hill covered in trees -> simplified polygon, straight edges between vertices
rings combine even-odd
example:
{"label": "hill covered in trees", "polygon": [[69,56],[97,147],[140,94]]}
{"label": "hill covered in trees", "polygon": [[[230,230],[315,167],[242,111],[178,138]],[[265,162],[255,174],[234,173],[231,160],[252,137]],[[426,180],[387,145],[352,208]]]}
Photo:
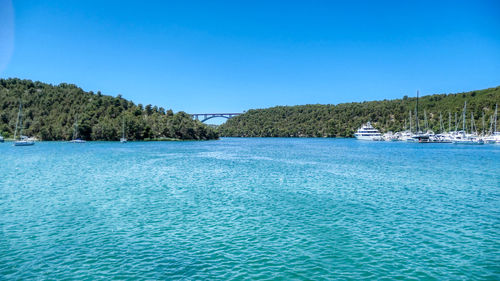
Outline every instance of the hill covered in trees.
{"label": "hill covered in trees", "polygon": [[[223,136],[244,137],[352,137],[355,131],[365,122],[371,121],[374,126],[383,132],[392,131],[400,131],[410,127],[409,119],[411,110],[413,128],[415,131],[415,111],[416,99],[405,96],[401,99],[365,102],[347,103],[335,105],[320,105],[280,106],[264,109],[250,110],[246,113],[230,119],[218,128],[219,134]],[[452,130],[455,126],[455,114],[458,114],[457,127],[462,128],[461,118],[465,100],[467,103],[467,125],[469,129],[471,112],[473,113],[476,125],[480,132],[483,128],[483,112],[485,121],[484,129],[489,130],[491,117],[494,111],[495,104],[500,104],[500,87],[482,90],[455,94],[440,94],[430,95],[419,98],[419,123],[421,128],[425,128],[424,111],[427,118],[428,127],[436,132],[440,131],[441,121],[446,131],[451,123]]]}
{"label": "hill covered in trees", "polygon": [[43,140],[68,140],[72,138],[76,118],[78,125],[78,134],[82,139],[91,140],[119,140],[122,133],[122,122],[125,122],[125,135],[130,140],[165,139],[200,140],[215,139],[219,137],[214,129],[194,120],[184,112],[174,113],[170,110],[150,105],[135,104],[123,98],[119,95],[116,97],[85,91],[75,85],[62,83],[56,86],[40,82],[12,78],[8,79],[0,79],[0,133],[5,137],[13,137],[18,111],[19,103],[22,99],[23,109],[24,135],[36,137]]}

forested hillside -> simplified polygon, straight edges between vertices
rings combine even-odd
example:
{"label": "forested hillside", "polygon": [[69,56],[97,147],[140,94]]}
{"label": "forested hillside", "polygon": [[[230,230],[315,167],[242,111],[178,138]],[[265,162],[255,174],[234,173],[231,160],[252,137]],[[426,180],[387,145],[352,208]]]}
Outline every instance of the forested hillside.
{"label": "forested hillside", "polygon": [[74,85],[62,83],[56,86],[40,82],[12,78],[10,79],[0,79],[0,133],[5,137],[13,137],[20,99],[23,104],[23,111],[24,135],[36,137],[43,140],[68,140],[72,138],[75,118],[78,124],[78,133],[81,138],[88,140],[119,140],[122,132],[122,124],[124,120],[126,137],[131,140],[163,139],[168,138],[188,140],[202,140],[218,138],[217,133],[212,129],[198,121],[192,120],[188,114],[181,112],[175,114],[170,110],[150,105],[135,104],[119,96],[113,97],[99,93],[87,92]]}
{"label": "forested hillside", "polygon": [[[409,128],[409,112],[412,111],[412,123],[415,127],[415,112],[416,98],[406,96],[401,99],[340,104],[336,105],[319,105],[281,106],[265,109],[250,110],[244,114],[230,119],[218,128],[219,134],[223,136],[252,137],[352,137],[354,133],[364,122],[371,121],[374,126],[383,132],[405,130],[405,124]],[[440,115],[442,115],[442,123],[447,130],[451,120],[452,129],[455,125],[455,113],[460,123],[465,100],[467,103],[467,127],[470,127],[470,117],[473,112],[476,125],[481,132],[483,128],[483,112],[485,122],[484,129],[489,130],[491,117],[494,111],[495,104],[500,104],[500,87],[470,92],[454,94],[440,94],[424,96],[419,99],[419,123],[421,128],[425,127],[424,112],[425,111],[430,129],[440,132]]]}

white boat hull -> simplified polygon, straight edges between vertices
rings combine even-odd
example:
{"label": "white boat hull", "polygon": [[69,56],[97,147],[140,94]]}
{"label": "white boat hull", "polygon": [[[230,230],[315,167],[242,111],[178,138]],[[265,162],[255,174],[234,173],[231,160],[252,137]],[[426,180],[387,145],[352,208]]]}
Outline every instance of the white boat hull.
{"label": "white boat hull", "polygon": [[367,122],[367,123],[363,125],[358,129],[354,135],[358,140],[371,141],[383,141],[384,139],[383,137],[378,130],[373,127],[370,122]]}
{"label": "white boat hull", "polygon": [[34,145],[34,142],[32,141],[16,141],[15,143],[14,141],[14,146],[30,146]]}
{"label": "white boat hull", "polygon": [[355,136],[357,140],[370,141],[383,141],[384,139],[380,136]]}
{"label": "white boat hull", "polygon": [[495,132],[494,135],[489,136],[485,138],[484,137],[484,142],[488,144],[500,144],[500,134],[499,132]]}
{"label": "white boat hull", "polygon": [[458,144],[471,145],[481,145],[485,143],[481,140],[477,141],[478,140],[457,140],[453,141],[454,144]]}

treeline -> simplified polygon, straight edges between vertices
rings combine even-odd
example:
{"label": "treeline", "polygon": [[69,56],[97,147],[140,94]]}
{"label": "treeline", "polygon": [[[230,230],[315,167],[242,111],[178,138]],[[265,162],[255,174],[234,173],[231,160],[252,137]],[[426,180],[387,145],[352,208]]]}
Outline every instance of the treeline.
{"label": "treeline", "polygon": [[8,79],[0,79],[0,133],[6,138],[12,137],[14,133],[20,99],[23,105],[23,135],[33,136],[43,140],[69,140],[73,137],[75,119],[78,125],[78,136],[83,139],[90,140],[119,140],[122,134],[122,122],[125,122],[125,135],[130,140],[165,139],[200,140],[217,139],[218,135],[214,129],[194,120],[187,114],[183,112],[176,113],[157,106],[136,104],[123,98],[119,95],[115,97],[104,95],[99,91],[96,93],[84,91],[75,85],[63,83],[56,86],[36,81],[12,78]]}
{"label": "treeline", "polygon": [[[352,137],[355,131],[365,122],[371,121],[374,126],[383,132],[404,130],[410,126],[410,110],[412,117],[412,126],[415,131],[415,112],[416,98],[406,96],[401,99],[340,104],[336,105],[320,105],[280,106],[264,109],[250,110],[244,114],[230,119],[218,128],[220,136],[245,137]],[[491,118],[496,104],[500,104],[500,87],[482,90],[455,94],[442,94],[430,95],[419,98],[419,119],[420,128],[425,129],[424,109],[427,121],[428,128],[436,132],[440,131],[443,126],[446,131],[451,123],[452,131],[457,127],[462,129],[462,113],[465,101],[467,101],[467,128],[470,128],[471,112],[474,117],[474,122],[479,131],[489,130]],[[457,114],[457,123],[455,123],[455,114]]]}

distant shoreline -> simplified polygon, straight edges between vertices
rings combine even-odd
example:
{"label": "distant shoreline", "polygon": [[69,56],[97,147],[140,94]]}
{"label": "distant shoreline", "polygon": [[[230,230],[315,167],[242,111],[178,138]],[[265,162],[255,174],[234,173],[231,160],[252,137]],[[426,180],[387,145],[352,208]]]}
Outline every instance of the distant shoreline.
{"label": "distant shoreline", "polygon": [[362,124],[369,122],[382,133],[415,130],[417,118],[419,122],[419,127],[436,132],[453,131],[463,127],[462,115],[465,101],[467,105],[467,121],[466,125],[470,130],[471,120],[477,130],[482,132],[491,130],[493,117],[496,105],[500,103],[500,86],[491,88],[461,93],[425,95],[419,98],[419,110],[418,117],[415,113],[416,105],[416,97],[405,96],[400,99],[334,104],[313,104],[289,106],[278,106],[261,109],[251,109],[240,115],[231,118],[216,128],[220,137],[314,137],[353,137],[356,130],[360,128]]}
{"label": "distant shoreline", "polygon": [[[173,139],[152,139],[146,140],[148,139],[142,140],[127,140],[127,142],[182,142],[201,141],[209,141],[220,140],[220,137],[219,139],[201,140],[179,139],[175,139],[171,138]],[[70,143],[72,141],[70,140],[35,140],[35,142],[66,142]],[[120,140],[85,140],[85,142],[120,142]],[[4,139],[4,142],[14,142],[14,139]]]}
{"label": "distant shoreline", "polygon": [[[85,91],[76,85],[64,83],[53,85],[38,81],[24,80],[16,78],[0,79],[0,105],[2,117],[0,121],[0,134],[7,138],[13,138],[18,130],[28,137],[47,140],[67,140],[79,138],[86,140],[118,140],[122,137],[129,139],[152,140],[170,140],[174,139],[191,140],[217,139],[219,137],[215,129],[197,120],[187,113],[180,111],[174,114],[173,110],[158,106],[137,104],[118,95],[116,97],[105,95],[100,92]],[[19,129],[13,125],[20,121],[22,125]]]}

